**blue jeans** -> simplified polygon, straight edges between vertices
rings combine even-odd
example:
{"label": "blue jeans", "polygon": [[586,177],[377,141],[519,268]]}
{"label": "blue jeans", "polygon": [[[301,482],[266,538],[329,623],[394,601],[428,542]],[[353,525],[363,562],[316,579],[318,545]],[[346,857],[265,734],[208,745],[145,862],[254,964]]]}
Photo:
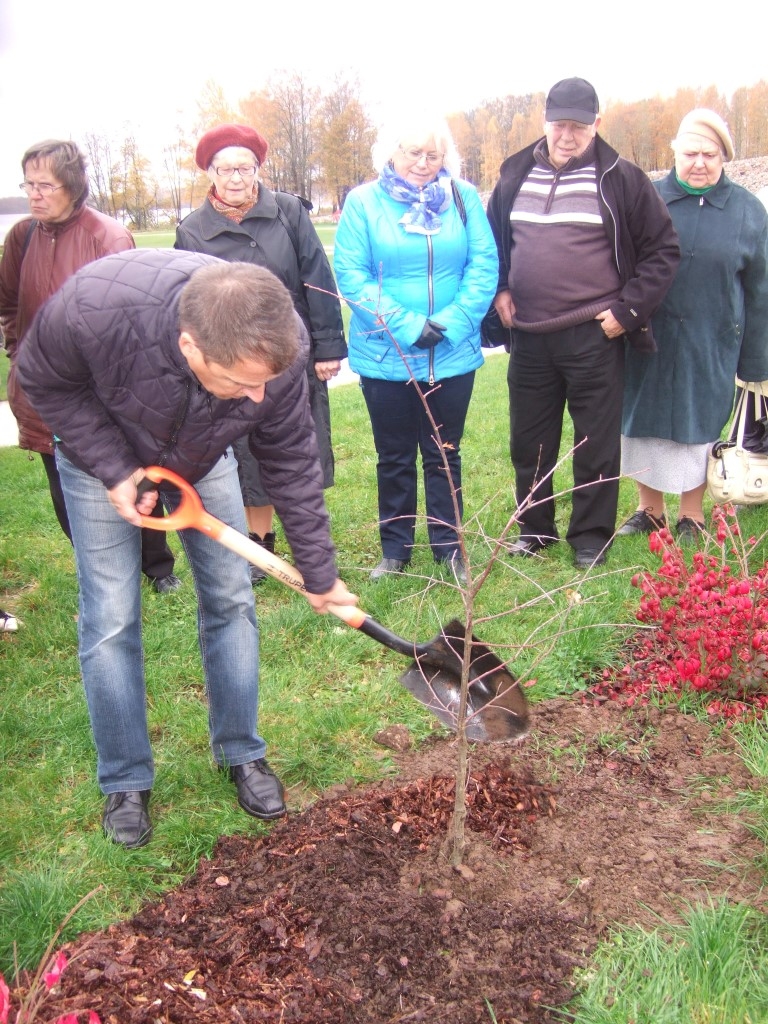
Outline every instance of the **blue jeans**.
{"label": "blue jeans", "polygon": [[430,410],[438,428],[453,484],[457,492],[459,522],[463,513],[460,446],[474,383],[474,371],[439,381],[436,385],[362,377],[360,382],[370,417],[377,456],[377,473],[380,535],[383,556],[404,561],[410,560],[414,541],[417,506],[417,457],[420,450],[423,468],[428,535],[433,555],[437,561],[451,559],[459,550],[456,528],[457,516],[441,451],[437,444],[419,392],[427,396]]}
{"label": "blue jeans", "polygon": [[[78,633],[81,670],[98,758],[97,779],[104,794],[152,788],[154,769],[147,725],[144,659],[141,630],[141,531],[119,516],[110,503],[103,483],[75,467],[59,450],[57,460],[72,533],[79,586],[79,612]],[[189,529],[178,532],[192,570],[198,598],[198,634],[206,686],[210,739],[215,761],[222,765],[236,765],[264,757],[266,745],[257,733],[259,661],[257,624],[248,562],[197,530]],[[246,527],[235,459],[229,451],[196,486],[207,511],[244,534]],[[161,493],[166,508],[178,503],[177,493]]]}

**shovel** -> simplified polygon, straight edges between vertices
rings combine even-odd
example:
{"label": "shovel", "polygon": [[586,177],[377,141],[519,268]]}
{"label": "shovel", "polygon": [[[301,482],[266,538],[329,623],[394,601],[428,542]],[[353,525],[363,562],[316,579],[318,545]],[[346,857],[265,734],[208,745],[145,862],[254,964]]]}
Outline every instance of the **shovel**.
{"label": "shovel", "polygon": [[[415,659],[400,679],[409,692],[450,729],[457,731],[466,630],[458,620],[451,621],[432,641],[417,643],[399,637],[356,606],[331,605],[329,611],[342,621],[390,649]],[[518,682],[490,649],[472,636],[465,728],[467,738],[473,741],[507,741],[521,739],[529,729],[528,704]],[[193,487],[170,469],[154,466],[145,469],[146,478],[156,485],[165,481],[179,490],[181,498],[179,506],[163,519],[142,515],[142,525],[153,529],[168,530],[197,529],[254,564],[280,582],[301,593],[307,592],[303,579],[294,567],[207,512]],[[138,494],[153,488],[143,479]]]}

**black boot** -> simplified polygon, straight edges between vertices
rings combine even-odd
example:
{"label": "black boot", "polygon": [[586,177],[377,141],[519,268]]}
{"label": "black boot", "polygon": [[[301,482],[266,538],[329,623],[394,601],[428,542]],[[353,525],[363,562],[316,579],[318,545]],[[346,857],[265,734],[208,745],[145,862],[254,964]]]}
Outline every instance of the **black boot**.
{"label": "black boot", "polygon": [[[250,539],[271,553],[274,553],[275,547],[275,536],[274,532],[269,532],[263,538],[254,532],[249,534]],[[250,569],[252,586],[259,586],[267,577],[267,575],[262,569],[252,563]]]}

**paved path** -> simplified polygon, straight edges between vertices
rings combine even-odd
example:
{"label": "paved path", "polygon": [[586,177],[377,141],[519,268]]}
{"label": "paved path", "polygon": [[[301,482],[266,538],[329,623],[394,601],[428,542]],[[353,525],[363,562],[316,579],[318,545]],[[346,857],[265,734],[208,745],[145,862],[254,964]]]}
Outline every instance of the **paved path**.
{"label": "paved path", "polygon": [[18,434],[17,425],[7,401],[2,401],[0,404],[0,446],[13,446],[18,444]]}

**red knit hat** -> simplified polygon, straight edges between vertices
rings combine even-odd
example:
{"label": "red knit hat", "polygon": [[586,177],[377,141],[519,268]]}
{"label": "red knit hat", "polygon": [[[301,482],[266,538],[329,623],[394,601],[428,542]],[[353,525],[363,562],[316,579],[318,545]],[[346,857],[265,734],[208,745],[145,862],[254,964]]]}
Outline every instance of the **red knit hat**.
{"label": "red knit hat", "polygon": [[216,153],[227,147],[239,147],[246,148],[254,153],[260,166],[264,163],[268,150],[268,143],[258,132],[248,126],[236,124],[223,124],[206,132],[199,141],[196,149],[195,160],[198,167],[203,171],[207,171]]}

